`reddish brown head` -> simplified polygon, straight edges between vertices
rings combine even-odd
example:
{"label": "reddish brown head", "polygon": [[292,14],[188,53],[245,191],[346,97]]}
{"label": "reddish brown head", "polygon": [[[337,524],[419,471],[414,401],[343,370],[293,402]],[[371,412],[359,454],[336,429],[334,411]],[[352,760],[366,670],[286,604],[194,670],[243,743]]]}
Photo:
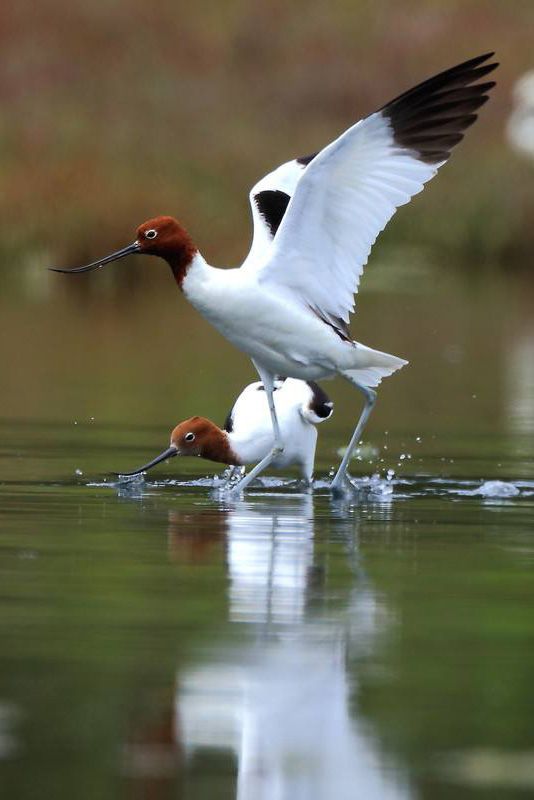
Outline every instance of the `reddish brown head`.
{"label": "reddish brown head", "polygon": [[175,427],[171,434],[170,446],[153,460],[132,472],[119,474],[130,476],[140,474],[161,462],[175,456],[195,456],[227,464],[240,465],[239,461],[231,449],[226,432],[207,419],[196,416],[182,422]]}
{"label": "reddish brown head", "polygon": [[227,434],[206,418],[195,416],[178,424],[171,433],[171,446],[175,447],[178,455],[187,456],[198,456],[210,460],[233,465],[238,463],[229,446]]}
{"label": "reddish brown head", "polygon": [[175,218],[168,216],[159,216],[144,222],[137,230],[137,242],[140,253],[158,256],[164,259],[168,262],[180,287],[187,270],[197,250],[191,238],[187,232]]}
{"label": "reddish brown head", "polygon": [[100,259],[85,266],[72,269],[51,268],[54,272],[79,273],[92,271],[101,268],[106,264],[136,254],[145,254],[158,256],[165,259],[169,264],[180,288],[188,268],[197,250],[192,240],[186,231],[175,218],[167,216],[159,216],[144,223],[137,229],[137,239],[131,244]]}

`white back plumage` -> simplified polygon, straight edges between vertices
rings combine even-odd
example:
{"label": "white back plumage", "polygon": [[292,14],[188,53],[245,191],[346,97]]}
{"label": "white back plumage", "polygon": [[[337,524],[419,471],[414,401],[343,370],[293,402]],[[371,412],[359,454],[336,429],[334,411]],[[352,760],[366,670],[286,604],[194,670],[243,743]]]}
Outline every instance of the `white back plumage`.
{"label": "white back plumage", "polygon": [[[281,467],[296,463],[301,465],[303,474],[307,479],[311,478],[313,470],[317,433],[315,426],[332,415],[333,405],[329,398],[317,384],[296,379],[289,378],[275,381],[274,401],[284,447],[284,452],[272,464],[277,467]],[[273,446],[273,430],[266,395],[261,382],[254,382],[246,387],[236,400],[225,425],[231,446],[246,464],[264,457]]]}

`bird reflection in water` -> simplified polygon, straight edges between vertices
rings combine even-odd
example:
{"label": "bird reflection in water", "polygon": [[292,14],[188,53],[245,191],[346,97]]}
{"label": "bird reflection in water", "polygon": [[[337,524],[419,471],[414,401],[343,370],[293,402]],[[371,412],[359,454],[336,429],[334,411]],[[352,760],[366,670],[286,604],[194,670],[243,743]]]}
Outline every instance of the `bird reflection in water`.
{"label": "bird reflection in water", "polygon": [[168,541],[170,559],[191,562],[212,560],[217,549],[224,548],[228,578],[228,620],[240,629],[237,636],[204,652],[202,660],[182,670],[177,676],[173,707],[172,739],[167,746],[175,748],[176,767],[190,779],[203,763],[206,770],[213,769],[217,753],[225,762],[230,794],[240,800],[270,800],[274,798],[400,800],[412,797],[406,777],[397,766],[388,765],[363,722],[354,714],[355,660],[372,651],[376,636],[388,627],[389,615],[350,550],[356,534],[354,518],[337,528],[350,534],[348,557],[353,560],[354,580],[351,588],[334,594],[327,588],[329,547],[317,549],[314,539],[314,501],[311,494],[250,499],[220,508],[202,508],[198,513],[169,511]]}

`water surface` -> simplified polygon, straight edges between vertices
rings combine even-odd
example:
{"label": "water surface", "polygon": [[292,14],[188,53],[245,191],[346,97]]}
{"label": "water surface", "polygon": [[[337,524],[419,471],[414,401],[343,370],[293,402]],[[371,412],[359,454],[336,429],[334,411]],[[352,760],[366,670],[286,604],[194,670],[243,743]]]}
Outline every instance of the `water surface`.
{"label": "water surface", "polygon": [[2,308],[19,346],[16,357],[5,339],[0,345],[6,369],[0,456],[0,776],[5,797],[106,798],[182,798],[411,800],[417,798],[520,798],[534,795],[534,580],[534,410],[532,389],[533,335],[526,288],[469,287],[446,280],[436,291],[370,292],[360,318],[363,340],[410,357],[412,365],[383,385],[359,460],[352,462],[356,490],[340,503],[331,501],[325,479],[359,412],[359,399],[341,384],[326,384],[337,404],[333,420],[321,426],[315,492],[302,492],[289,476],[270,478],[234,502],[208,488],[216,465],[175,459],[154,471],[147,482],[116,486],[111,471],[136,467],[166,446],[169,429],[182,418],[198,412],[222,421],[234,395],[252,375],[245,359],[223,342],[173,296],[133,297],[127,307],[100,296],[77,304],[76,292],[37,303],[29,298]]}

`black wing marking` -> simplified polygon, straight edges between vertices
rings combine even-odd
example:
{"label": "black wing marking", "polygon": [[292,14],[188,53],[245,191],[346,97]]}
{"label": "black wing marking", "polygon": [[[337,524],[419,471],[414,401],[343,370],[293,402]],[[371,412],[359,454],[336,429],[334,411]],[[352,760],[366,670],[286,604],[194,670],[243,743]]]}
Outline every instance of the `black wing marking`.
{"label": "black wing marking", "polygon": [[309,308],[320,320],[333,329],[334,331],[343,341],[352,342],[352,338],[347,323],[339,317],[325,314],[316,307],[310,305]]}
{"label": "black wing marking", "polygon": [[318,154],[318,152],[315,152],[315,153],[305,156],[300,157],[296,159],[297,163],[302,164],[300,165],[307,166]]}
{"label": "black wing marking", "polygon": [[478,119],[476,112],[488,99],[487,92],[495,86],[495,82],[472,84],[494,70],[498,63],[482,64],[495,54],[491,52],[472,59],[436,75],[397,97],[379,110],[391,123],[395,141],[400,146],[414,151],[422,162],[432,164],[444,161],[450,156],[450,150],[463,139],[463,132]]}
{"label": "black wing marking", "polygon": [[269,228],[271,236],[274,237],[282,220],[290,200],[290,196],[284,192],[279,190],[264,190],[254,196],[254,200],[259,212],[265,221]]}
{"label": "black wing marking", "polygon": [[[274,189],[267,189],[257,193],[253,197],[254,202],[260,214],[263,218],[269,229],[271,236],[274,238],[288,206],[291,196],[282,190]],[[317,153],[297,158],[293,163],[300,165],[304,169],[314,159]]]}
{"label": "black wing marking", "polygon": [[232,433],[234,428],[233,413],[235,405],[231,409],[228,413],[224,423],[223,430],[228,433]]}
{"label": "black wing marking", "polygon": [[328,418],[333,413],[333,403],[324,390],[316,383],[312,381],[308,381],[306,382],[312,393],[312,397],[309,404],[309,409],[318,417],[322,419]]}

